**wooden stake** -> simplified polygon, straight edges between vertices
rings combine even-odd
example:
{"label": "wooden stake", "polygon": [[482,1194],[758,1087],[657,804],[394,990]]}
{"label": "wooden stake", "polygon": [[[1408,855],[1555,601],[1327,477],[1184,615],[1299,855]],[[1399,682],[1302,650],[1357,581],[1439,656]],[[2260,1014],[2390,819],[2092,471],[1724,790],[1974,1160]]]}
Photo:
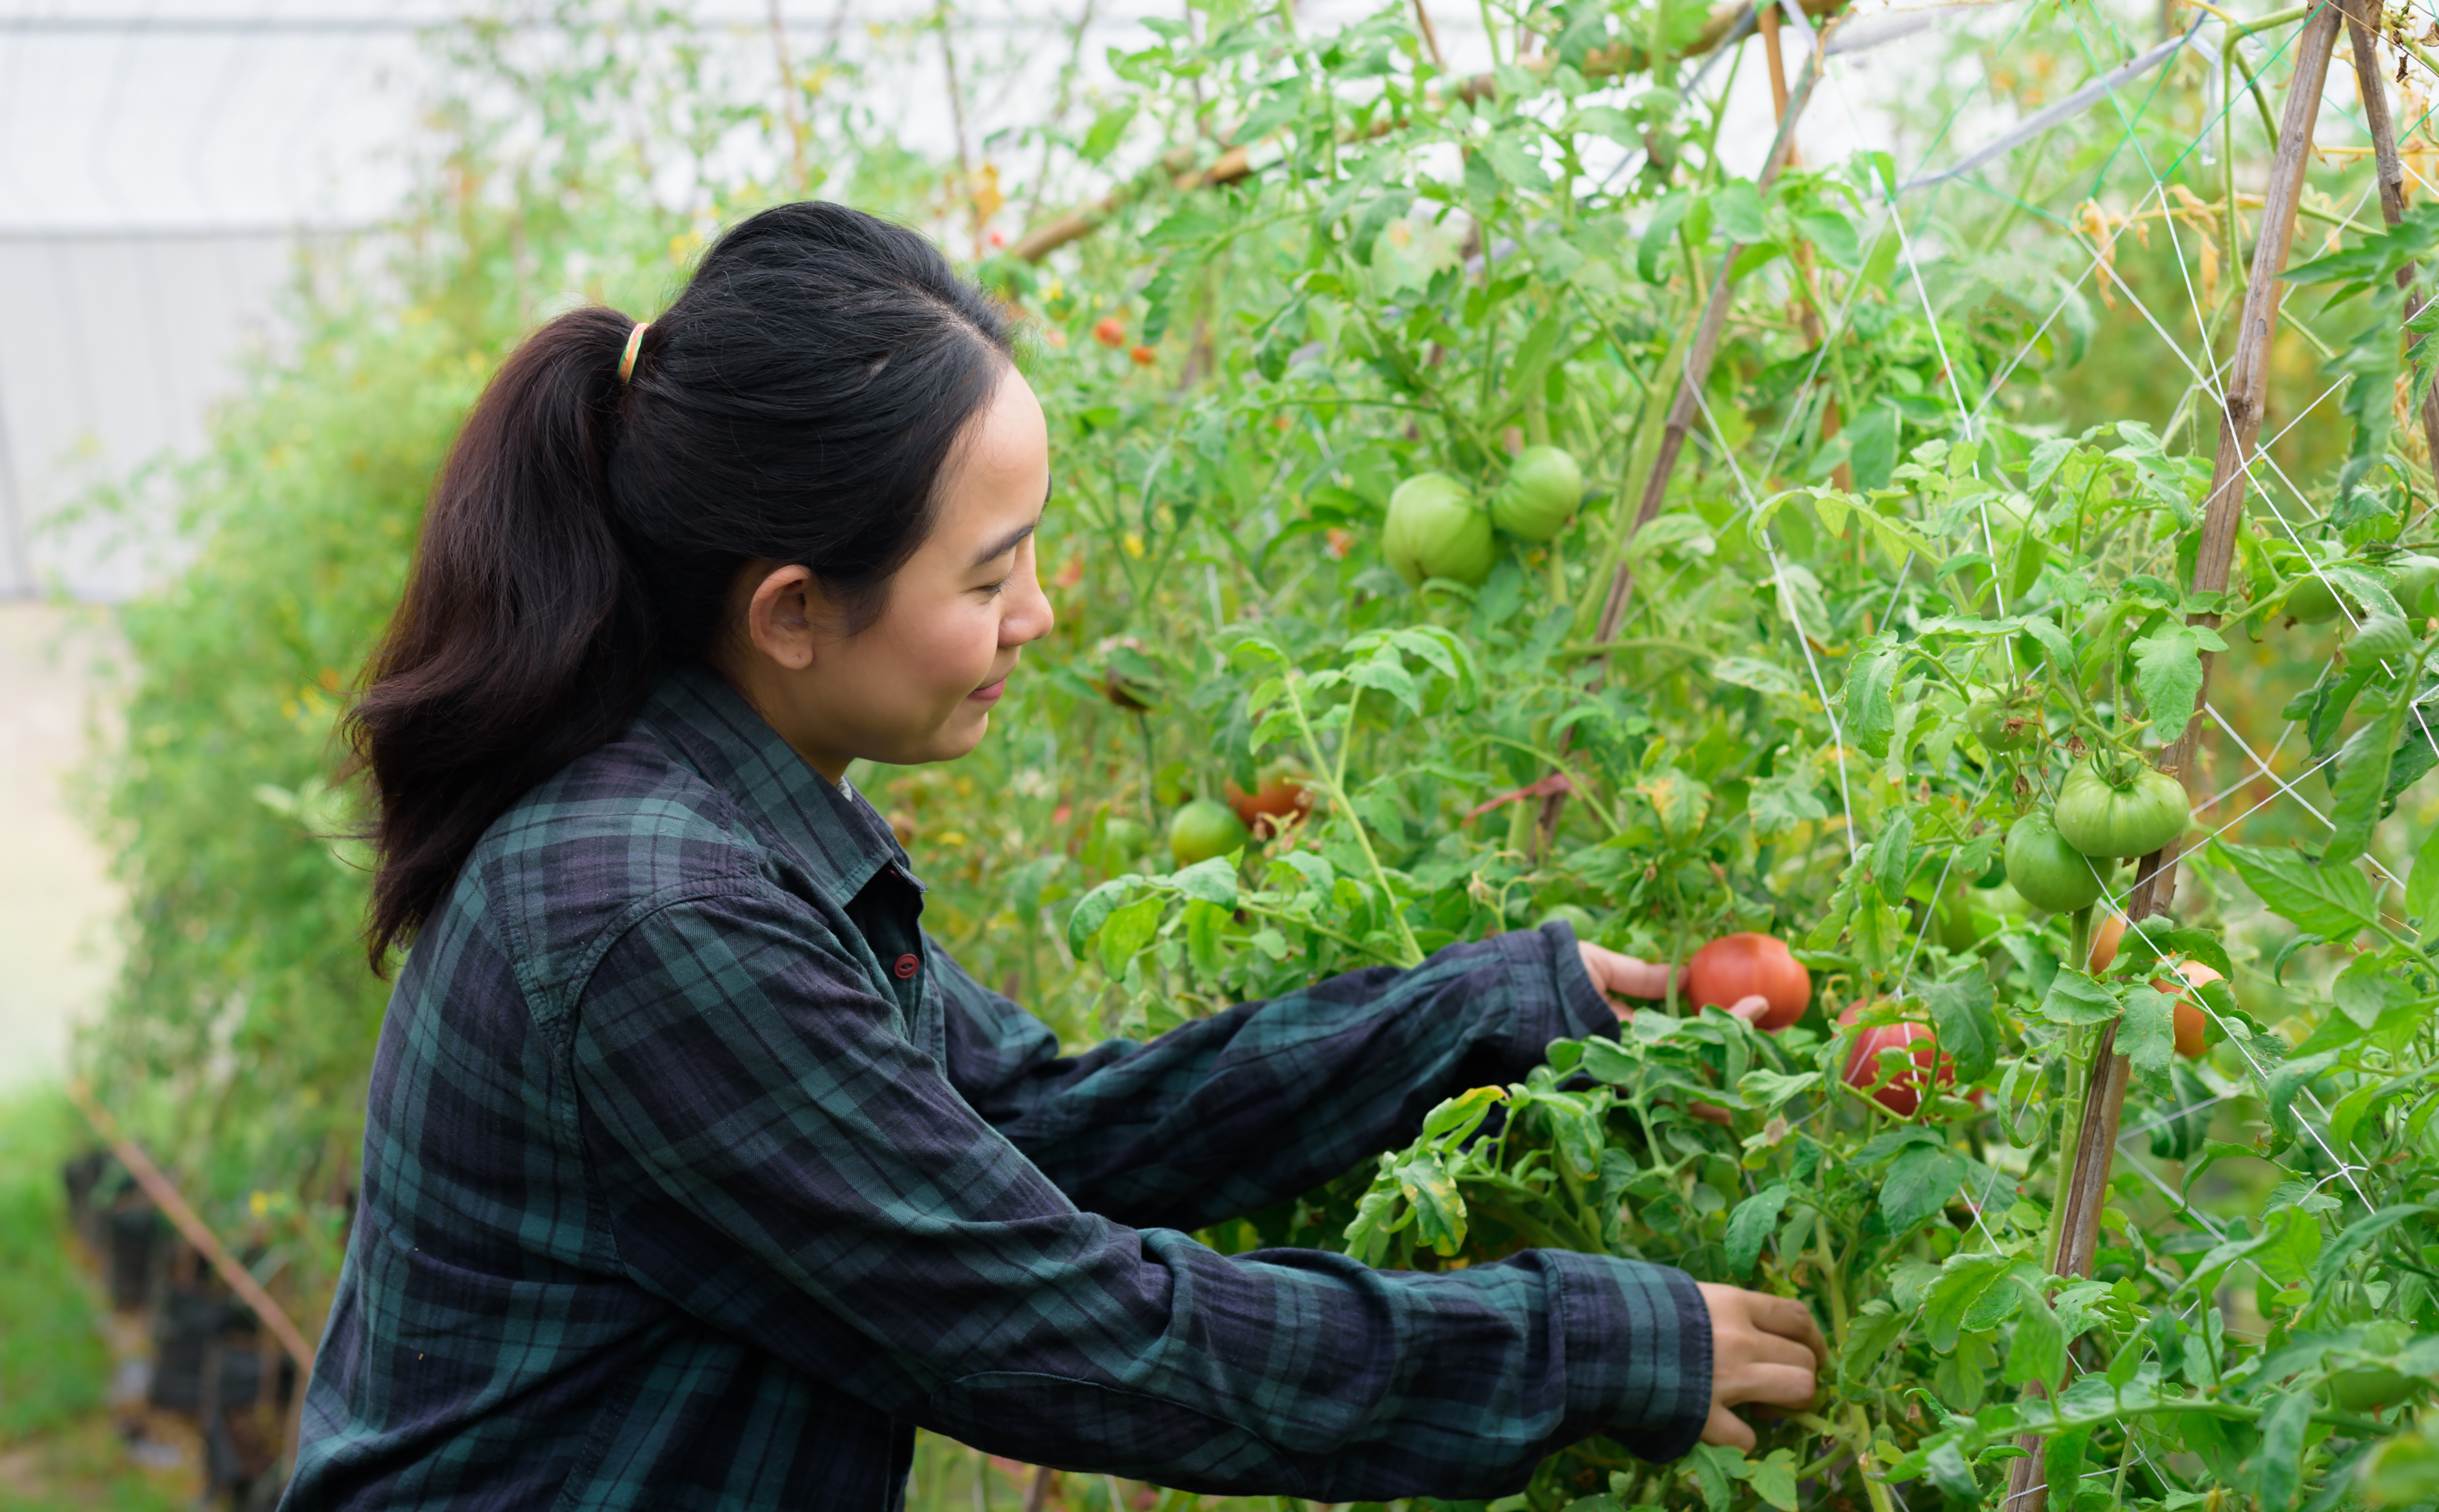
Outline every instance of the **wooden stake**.
{"label": "wooden stake", "polygon": [[[2346,20],[2336,4],[2326,4],[2305,22],[2297,47],[2232,363],[2229,368],[2218,446],[2192,584],[2195,594],[2221,593],[2227,587],[2248,473],[2262,422],[2274,331],[2308,153],[2339,27]],[[2115,1023],[2101,1031],[2072,1166],[2059,1171],[2057,1246],[2050,1264],[2056,1274],[2089,1276],[2130,1070],[2127,1058],[2114,1051]],[[2172,898],[2177,844],[2142,859],[2127,913],[2131,924],[2161,912]],[[2038,1436],[2026,1433],[2020,1442],[2027,1454],[2012,1463],[2006,1512],[2043,1512],[2046,1497]],[[2184,732],[2160,766],[2195,789],[2199,774],[2196,756],[2214,657],[2201,653],[2202,685]],[[2216,627],[2216,614],[2197,614],[2192,622]]]}
{"label": "wooden stake", "polygon": [[[2353,0],[2359,13],[2349,13],[2347,20],[2359,91],[2373,145],[2383,220],[2392,227],[2401,222],[2405,206],[2404,169],[2398,151],[2386,85],[2376,45],[2382,25],[2380,0]],[[2425,396],[2419,416],[2433,475],[2439,477],[2439,386]],[[2419,312],[2425,301],[2417,283],[2416,270],[2410,264],[2398,271],[2395,281],[2404,293],[2408,318]],[[2415,336],[2408,346],[2409,353],[2423,339]]]}
{"label": "wooden stake", "polygon": [[310,1377],[315,1353],[282,1309],[242,1264],[239,1262],[137,1144],[124,1134],[113,1116],[95,1099],[81,1079],[69,1085],[68,1095],[138,1186],[275,1336],[299,1367],[300,1377]]}

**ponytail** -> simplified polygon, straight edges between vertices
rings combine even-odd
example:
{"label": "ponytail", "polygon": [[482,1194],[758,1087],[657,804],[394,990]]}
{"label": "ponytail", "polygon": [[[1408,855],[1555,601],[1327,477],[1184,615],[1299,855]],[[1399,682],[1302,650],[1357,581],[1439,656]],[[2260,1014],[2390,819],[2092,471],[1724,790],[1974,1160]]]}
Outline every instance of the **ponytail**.
{"label": "ponytail", "polygon": [[575,310],[543,325],[508,358],[467,419],[435,489],[405,594],[345,727],[379,803],[367,948],[376,969],[437,910],[484,831],[525,792],[620,732],[667,671],[702,654],[717,632],[737,573],[755,560],[806,564],[857,631],[874,617],[889,578],[927,534],[936,479],[962,429],[987,403],[1011,350],[1004,315],[917,234],[839,206],[808,203],[766,210],[721,239],[681,298],[631,346],[636,322],[607,308]]}

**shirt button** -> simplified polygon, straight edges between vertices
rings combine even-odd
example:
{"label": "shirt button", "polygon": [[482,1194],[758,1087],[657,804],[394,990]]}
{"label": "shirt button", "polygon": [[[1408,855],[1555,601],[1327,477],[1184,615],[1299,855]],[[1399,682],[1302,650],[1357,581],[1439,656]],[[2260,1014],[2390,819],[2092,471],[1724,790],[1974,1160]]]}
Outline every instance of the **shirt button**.
{"label": "shirt button", "polygon": [[902,980],[914,978],[919,969],[919,960],[915,953],[906,953],[901,955],[895,961],[893,969],[896,976]]}

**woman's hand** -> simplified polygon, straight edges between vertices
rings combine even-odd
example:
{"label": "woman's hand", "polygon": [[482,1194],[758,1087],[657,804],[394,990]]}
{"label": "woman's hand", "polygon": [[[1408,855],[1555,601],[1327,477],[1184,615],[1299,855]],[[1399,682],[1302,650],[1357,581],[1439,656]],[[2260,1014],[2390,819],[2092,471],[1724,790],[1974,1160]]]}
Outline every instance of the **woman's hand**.
{"label": "woman's hand", "polygon": [[1713,1339],[1712,1401],[1701,1442],[1750,1450],[1757,1442],[1753,1429],[1730,1409],[1750,1403],[1799,1412],[1813,1407],[1818,1371],[1826,1365],[1827,1347],[1808,1308],[1799,1301],[1722,1285],[1697,1283],[1710,1314]]}
{"label": "woman's hand", "polygon": [[1666,997],[1669,970],[1665,965],[1651,963],[1587,942],[1577,942],[1584,967],[1593,985],[1607,997],[1621,1022],[1632,1016],[1632,1006],[1618,1000],[1622,997],[1652,1001]]}
{"label": "woman's hand", "polygon": [[[1667,994],[1668,971],[1666,966],[1647,961],[1586,942],[1577,942],[1586,971],[1596,987],[1601,990],[1622,1022],[1632,1017],[1633,1006],[1618,1000],[1622,997],[1651,1001],[1664,999]],[[1726,1010],[1751,1023],[1770,1010],[1767,998],[1757,995],[1744,997]],[[1681,994],[1684,989],[1685,971],[1682,967],[1678,975]]]}

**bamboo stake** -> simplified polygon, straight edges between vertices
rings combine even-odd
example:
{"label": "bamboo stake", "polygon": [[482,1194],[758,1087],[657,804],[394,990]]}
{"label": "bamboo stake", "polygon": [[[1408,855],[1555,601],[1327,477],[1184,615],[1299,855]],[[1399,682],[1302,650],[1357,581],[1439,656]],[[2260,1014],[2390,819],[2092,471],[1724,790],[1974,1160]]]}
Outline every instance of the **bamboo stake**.
{"label": "bamboo stake", "polygon": [[113,1116],[93,1096],[81,1079],[68,1086],[70,1098],[145,1194],[276,1337],[306,1377],[311,1375],[315,1353],[279,1306],[238,1259],[231,1254],[143,1150],[122,1131]]}
{"label": "bamboo stake", "polygon": [[[2311,140],[2339,27],[2346,18],[2336,4],[2325,4],[2305,23],[2298,43],[2227,385],[2218,445],[2192,586],[2197,595],[2224,592],[2246,493],[2247,470],[2262,425],[2274,329]],[[2115,1023],[2100,1033],[2072,1165],[2060,1171],[2054,1274],[2090,1275],[2108,1176],[2120,1128],[2129,1071],[2127,1058],[2114,1051]],[[2142,859],[2127,914],[2136,923],[2163,910],[2172,897],[2178,842]],[[2027,1433],[2020,1442],[2027,1454],[2012,1463],[2006,1506],[2009,1512],[2043,1512],[2046,1499],[2038,1437]],[[2199,773],[2195,759],[2214,658],[2205,650],[2193,716],[2161,767],[2182,777],[2190,792]],[[2193,623],[2216,627],[2217,614],[2196,614]]]}
{"label": "bamboo stake", "polygon": [[[2376,43],[2382,25],[2380,0],[2356,0],[2362,13],[2347,17],[2358,87],[2373,146],[2383,221],[2392,227],[2401,222],[2405,207],[2404,174]],[[2439,387],[2425,395],[2420,416],[2427,451],[2435,474],[2439,472]],[[2397,272],[2396,280],[2404,294],[2409,318],[2419,312],[2425,303],[2414,268],[2410,264]],[[2422,340],[2418,336],[2408,347],[2409,353]]]}
{"label": "bamboo stake", "polygon": [[[1624,553],[1637,532],[1658,513],[1686,441],[1721,338],[1731,300],[1734,265],[1742,246],[1731,242],[1722,254],[1699,328],[1686,354],[1660,443],[1630,525],[1614,536],[1609,553],[1615,564],[1593,640],[1613,641],[1630,597],[1633,571]],[[1792,153],[1794,128],[1818,80],[1818,53],[1807,59],[1792,87],[1770,153],[1755,186],[1765,195]]]}

